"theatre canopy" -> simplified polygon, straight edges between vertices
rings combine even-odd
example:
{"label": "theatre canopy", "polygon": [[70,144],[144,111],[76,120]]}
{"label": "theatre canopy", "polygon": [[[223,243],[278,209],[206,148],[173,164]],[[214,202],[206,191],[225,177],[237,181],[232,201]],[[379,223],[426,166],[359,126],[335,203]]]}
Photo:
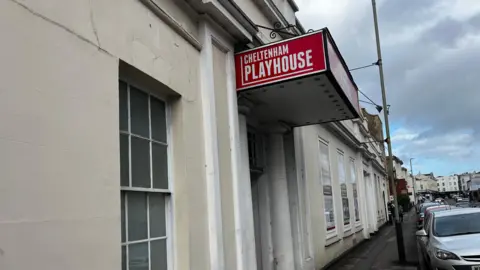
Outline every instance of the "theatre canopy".
{"label": "theatre canopy", "polygon": [[357,87],[345,63],[328,30],[324,28],[322,30],[241,52],[235,54],[236,84],[238,95],[249,100],[253,103],[252,114],[261,121],[282,121],[292,126],[299,126],[357,118],[360,114]]}

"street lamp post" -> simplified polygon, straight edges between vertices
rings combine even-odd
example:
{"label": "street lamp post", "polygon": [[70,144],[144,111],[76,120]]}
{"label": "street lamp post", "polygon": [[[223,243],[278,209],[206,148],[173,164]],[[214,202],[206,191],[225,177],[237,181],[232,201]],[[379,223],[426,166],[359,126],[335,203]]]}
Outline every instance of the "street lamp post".
{"label": "street lamp post", "polygon": [[416,180],[413,174],[412,160],[415,158],[410,158],[410,163],[411,173],[413,189],[414,197],[414,202],[415,206],[417,204],[416,189]]}
{"label": "street lamp post", "polygon": [[387,140],[389,158],[387,160],[387,171],[390,184],[392,187],[392,192],[394,200],[395,211],[395,226],[397,242],[399,261],[404,264],[405,261],[405,252],[403,234],[402,225],[399,218],[398,203],[396,191],[396,185],[395,181],[393,177],[393,156],[390,135],[389,119],[388,116],[389,113],[386,95],[384,79],[383,66],[381,52],[377,13],[376,5],[376,1],[372,0],[373,15],[375,31],[377,52],[378,60],[379,74],[381,87],[383,107],[384,107],[384,114],[385,128]]}

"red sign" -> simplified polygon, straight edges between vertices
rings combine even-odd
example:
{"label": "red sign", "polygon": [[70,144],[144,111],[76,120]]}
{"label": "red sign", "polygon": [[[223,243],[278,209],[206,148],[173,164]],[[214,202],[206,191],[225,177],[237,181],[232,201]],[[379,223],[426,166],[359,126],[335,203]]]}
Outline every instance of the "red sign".
{"label": "red sign", "polygon": [[332,73],[340,87],[344,92],[352,105],[354,106],[357,113],[360,113],[358,91],[354,84],[348,75],[346,70],[338,55],[333,47],[329,38],[327,38],[327,47],[329,59],[329,63],[330,69]]}
{"label": "red sign", "polygon": [[235,55],[236,77],[236,81],[237,91],[274,83],[294,78],[301,77],[324,71],[326,70],[326,60],[324,48],[324,40],[322,32],[315,32],[315,33],[271,44],[246,51],[241,52]]}

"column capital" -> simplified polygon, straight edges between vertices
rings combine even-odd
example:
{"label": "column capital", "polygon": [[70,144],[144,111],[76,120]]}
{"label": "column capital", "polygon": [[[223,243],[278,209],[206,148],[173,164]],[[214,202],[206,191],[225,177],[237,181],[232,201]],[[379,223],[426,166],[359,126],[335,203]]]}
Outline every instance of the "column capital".
{"label": "column capital", "polygon": [[254,106],[254,103],[246,98],[241,96],[238,98],[237,104],[238,102],[238,110],[240,114],[246,115],[250,114],[251,110]]}

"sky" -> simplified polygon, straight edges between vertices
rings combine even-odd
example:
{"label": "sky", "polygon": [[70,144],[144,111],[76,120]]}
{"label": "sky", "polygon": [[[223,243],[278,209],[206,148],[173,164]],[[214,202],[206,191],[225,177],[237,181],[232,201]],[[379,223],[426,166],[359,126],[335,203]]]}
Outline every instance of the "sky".
{"label": "sky", "polygon": [[[390,106],[389,116],[393,153],[404,161],[404,166],[410,170],[409,160],[412,159],[414,173],[433,173],[438,176],[480,170],[480,0],[377,0],[377,8],[387,95],[387,102]],[[301,10],[296,14],[306,30],[328,27],[347,64],[350,69],[371,64],[377,60],[371,0],[295,0]],[[374,67],[353,71],[352,74],[359,89],[377,103],[382,104],[378,67]],[[377,112],[373,106],[361,103],[371,113]],[[360,93],[360,100],[367,100]]]}

